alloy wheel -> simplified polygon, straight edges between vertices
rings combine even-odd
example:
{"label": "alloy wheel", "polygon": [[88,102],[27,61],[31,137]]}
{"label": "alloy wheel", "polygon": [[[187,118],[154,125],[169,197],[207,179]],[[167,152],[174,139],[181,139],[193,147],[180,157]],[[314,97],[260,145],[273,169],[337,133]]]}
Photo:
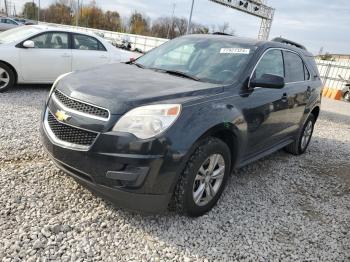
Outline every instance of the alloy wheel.
{"label": "alloy wheel", "polygon": [[0,89],[5,87],[9,84],[10,78],[10,77],[7,71],[2,68],[0,68]]}
{"label": "alloy wheel", "polygon": [[216,195],[220,189],[222,184],[225,173],[225,160],[221,154],[213,154],[205,160],[199,169],[195,178],[193,186],[193,199],[196,205],[201,206],[207,205]]}
{"label": "alloy wheel", "polygon": [[310,119],[307,124],[304,130],[301,142],[301,149],[304,150],[307,146],[311,138],[312,133],[313,129],[313,123]]}

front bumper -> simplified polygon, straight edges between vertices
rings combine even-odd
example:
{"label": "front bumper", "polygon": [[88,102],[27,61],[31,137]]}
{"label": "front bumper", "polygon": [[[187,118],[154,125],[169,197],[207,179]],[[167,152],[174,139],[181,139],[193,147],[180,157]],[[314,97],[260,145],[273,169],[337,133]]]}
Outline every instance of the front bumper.
{"label": "front bumper", "polygon": [[[139,144],[137,149],[128,137],[122,137],[109,133],[101,133],[90,149],[85,151],[68,148],[58,144],[50,136],[44,125],[41,128],[42,142],[55,164],[66,173],[75,178],[78,182],[91,191],[100,196],[110,201],[119,207],[146,212],[161,212],[166,210],[172,195],[173,186],[177,179],[179,163],[180,159],[176,160],[165,152],[158,141],[150,141]],[[147,148],[154,153],[156,150],[151,147],[157,147],[160,154],[143,154]],[[129,149],[129,154],[120,149],[126,147],[133,148],[133,150]]]}
{"label": "front bumper", "polygon": [[125,191],[97,184],[88,179],[79,171],[71,167],[69,167],[51,156],[56,166],[75,179],[79,183],[93,193],[111,202],[117,206],[127,209],[136,210],[148,213],[156,213],[163,212],[166,210],[172,194],[163,194],[159,195],[149,194],[139,194]]}

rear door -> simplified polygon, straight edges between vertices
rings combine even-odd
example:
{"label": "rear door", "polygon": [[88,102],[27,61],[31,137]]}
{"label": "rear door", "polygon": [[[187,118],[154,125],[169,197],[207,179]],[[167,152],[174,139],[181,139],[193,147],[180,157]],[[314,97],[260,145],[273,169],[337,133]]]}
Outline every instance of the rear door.
{"label": "rear door", "polygon": [[26,82],[51,83],[60,75],[71,71],[71,51],[69,43],[69,37],[68,33],[62,32],[45,32],[28,39],[33,41],[35,45],[35,48],[20,48],[20,61],[23,78]]}
{"label": "rear door", "polygon": [[78,70],[85,69],[101,65],[106,64],[110,62],[110,56],[105,47],[98,39],[91,36],[80,34],[72,34],[72,66],[73,70]]}
{"label": "rear door", "polygon": [[297,53],[290,51],[284,50],[283,53],[284,58],[286,75],[285,80],[286,84],[285,88],[288,96],[288,120],[289,118],[288,127],[288,132],[293,132],[298,130],[302,118],[305,111],[306,106],[312,90],[310,78],[310,73],[307,67],[301,57]]}

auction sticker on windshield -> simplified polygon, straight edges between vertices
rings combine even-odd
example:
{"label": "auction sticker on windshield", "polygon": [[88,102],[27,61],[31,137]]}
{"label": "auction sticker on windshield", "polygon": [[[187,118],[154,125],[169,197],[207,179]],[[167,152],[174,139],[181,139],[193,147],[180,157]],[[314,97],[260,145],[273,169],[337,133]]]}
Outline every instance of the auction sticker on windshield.
{"label": "auction sticker on windshield", "polygon": [[223,54],[248,54],[250,53],[250,49],[240,48],[221,48],[220,53]]}

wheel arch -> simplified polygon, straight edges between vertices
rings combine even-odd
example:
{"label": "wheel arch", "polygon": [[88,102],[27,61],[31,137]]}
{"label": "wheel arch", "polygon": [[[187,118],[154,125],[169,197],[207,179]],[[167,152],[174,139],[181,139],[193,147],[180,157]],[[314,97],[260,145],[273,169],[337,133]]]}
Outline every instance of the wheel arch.
{"label": "wheel arch", "polygon": [[13,72],[15,76],[15,84],[17,84],[18,80],[18,75],[17,70],[13,67],[15,66],[13,66],[9,63],[3,60],[0,60],[0,63],[2,63],[8,66]]}
{"label": "wheel arch", "polygon": [[315,120],[317,120],[319,116],[320,111],[320,107],[318,105],[316,106],[312,109],[311,114],[313,114],[315,118]]}
{"label": "wheel arch", "polygon": [[191,150],[190,149],[191,153],[188,155],[191,155],[201,142],[202,141],[206,138],[211,137],[217,138],[223,141],[229,148],[231,152],[231,172],[236,165],[240,154],[241,141],[240,143],[240,136],[238,128],[231,123],[220,123],[208,129],[208,130],[198,137]]}

